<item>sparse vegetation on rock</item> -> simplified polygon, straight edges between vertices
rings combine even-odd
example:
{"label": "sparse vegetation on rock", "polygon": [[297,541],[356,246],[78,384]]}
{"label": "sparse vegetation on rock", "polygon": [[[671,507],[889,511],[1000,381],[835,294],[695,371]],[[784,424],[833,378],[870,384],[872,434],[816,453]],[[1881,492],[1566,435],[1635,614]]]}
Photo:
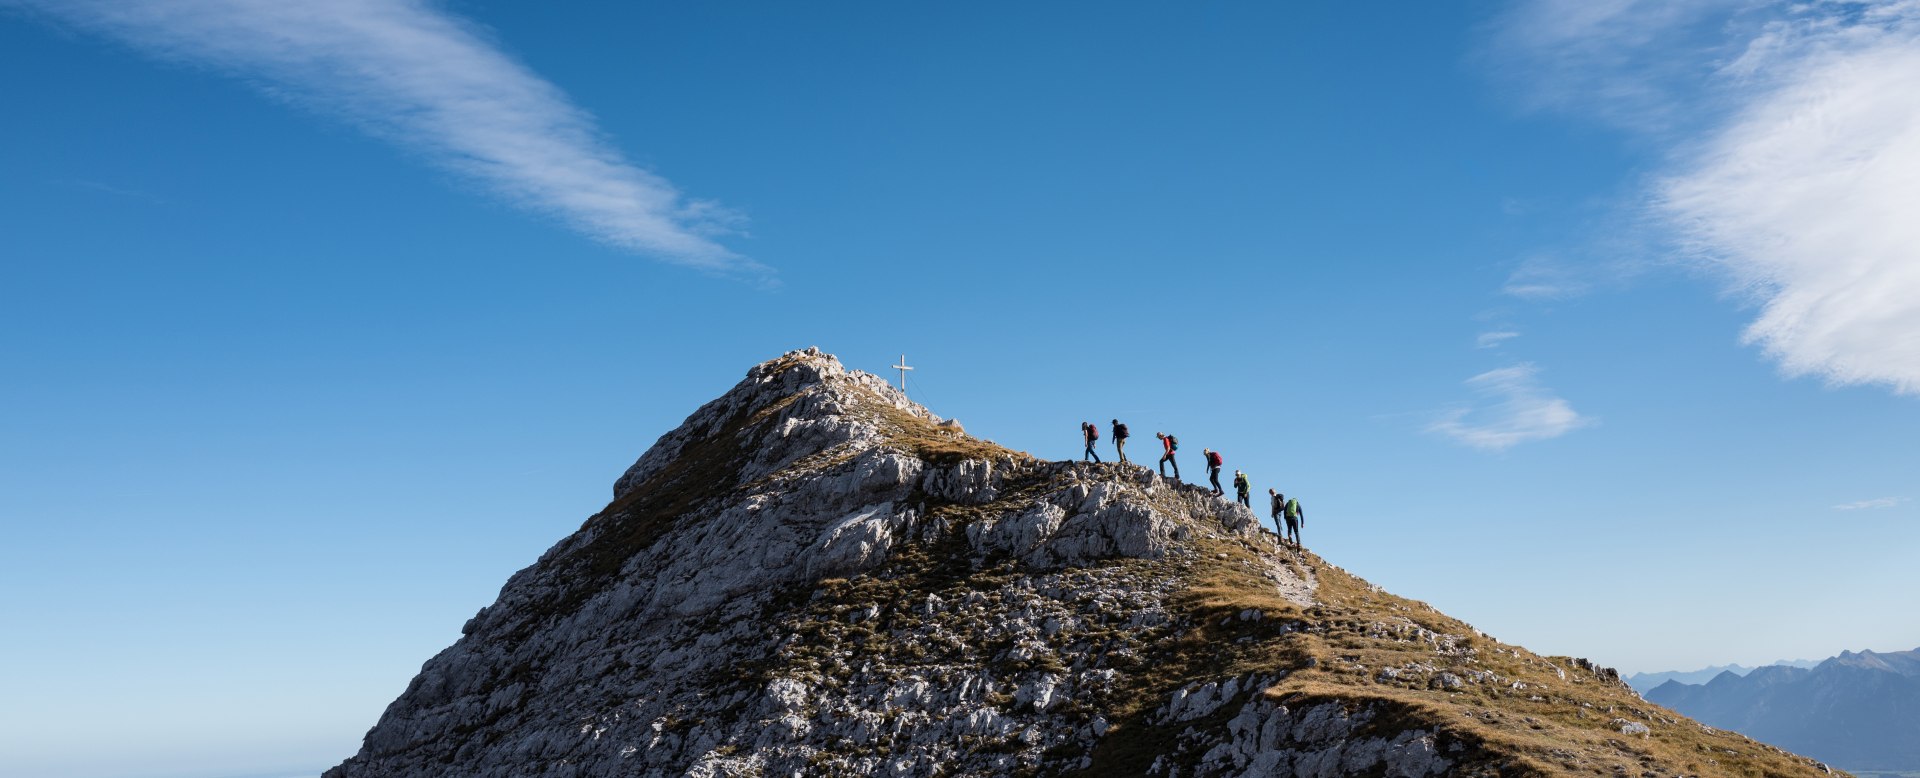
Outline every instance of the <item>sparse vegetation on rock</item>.
{"label": "sparse vegetation on rock", "polygon": [[1135,466],[1043,461],[949,429],[882,381],[809,349],[764,364],[657,443],[616,482],[614,501],[509,582],[388,709],[358,752],[327,778],[386,776],[985,776],[1676,775],[1794,776],[1822,773],[1814,762],[1696,724],[1641,700],[1608,669],[1503,644],[1422,604],[1390,595],[1312,555],[1279,548],[1246,508]]}

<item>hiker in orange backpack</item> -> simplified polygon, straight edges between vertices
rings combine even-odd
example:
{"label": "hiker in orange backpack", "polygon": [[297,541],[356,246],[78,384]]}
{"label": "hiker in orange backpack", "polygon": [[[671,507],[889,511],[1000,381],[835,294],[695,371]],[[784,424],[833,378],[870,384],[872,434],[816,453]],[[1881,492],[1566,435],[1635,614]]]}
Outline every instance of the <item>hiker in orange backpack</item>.
{"label": "hiker in orange backpack", "polygon": [[1177,450],[1177,437],[1156,431],[1155,435],[1163,444],[1163,455],[1158,462],[1160,474],[1164,479],[1166,466],[1170,463],[1173,467],[1174,479],[1180,479],[1178,465],[1174,455]]}
{"label": "hiker in orange backpack", "polygon": [[1090,460],[1100,464],[1101,460],[1094,447],[1099,439],[1099,432],[1097,426],[1090,422],[1083,422],[1081,426],[1085,447],[1083,461]]}
{"label": "hiker in orange backpack", "polygon": [[1127,426],[1116,419],[1112,419],[1112,434],[1118,457],[1118,462],[1127,465],[1128,461],[1124,453],[1124,445],[1129,435]]}
{"label": "hiker in orange backpack", "polygon": [[1220,471],[1223,465],[1223,457],[1217,452],[1210,449],[1203,449],[1203,455],[1208,471],[1213,494],[1218,495],[1224,494],[1224,490],[1221,486],[1219,479]]}

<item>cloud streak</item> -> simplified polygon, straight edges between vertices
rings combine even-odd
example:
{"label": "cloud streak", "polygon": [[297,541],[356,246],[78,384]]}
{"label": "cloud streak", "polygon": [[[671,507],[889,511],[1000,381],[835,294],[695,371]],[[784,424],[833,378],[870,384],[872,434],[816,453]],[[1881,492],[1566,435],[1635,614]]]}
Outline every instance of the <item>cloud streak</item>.
{"label": "cloud streak", "polygon": [[1490,451],[1501,451],[1522,443],[1555,438],[1592,424],[1593,420],[1576,412],[1567,401],[1557,396],[1539,381],[1537,368],[1530,362],[1481,373],[1467,380],[1466,384],[1481,400],[1480,404],[1453,408],[1428,425],[1427,431],[1446,436],[1467,446]]}
{"label": "cloud streak", "polygon": [[1495,348],[1506,341],[1520,336],[1521,332],[1508,330],[1481,332],[1476,339],[1476,348],[1483,349]]}
{"label": "cloud streak", "polygon": [[1840,504],[1832,506],[1832,510],[1846,511],[1893,508],[1905,503],[1909,499],[1904,497],[1885,497]]}
{"label": "cloud streak", "polygon": [[241,78],[271,94],[346,121],[367,132],[420,153],[436,165],[479,183],[505,201],[555,218],[597,241],[683,266],[765,280],[769,270],[721,246],[715,239],[729,228],[732,215],[711,203],[687,199],[668,181],[627,161],[601,134],[592,118],[552,85],[492,44],[477,27],[418,0],[330,0],[324,4],[259,0],[0,0],[0,6],[23,9],[124,43],[155,57],[219,70]]}
{"label": "cloud streak", "polygon": [[1742,336],[1791,376],[1815,376],[1835,385],[1873,384],[1920,396],[1920,220],[1912,217],[1912,204],[1920,201],[1920,2],[1905,0],[1781,4],[1733,0],[1654,2],[1650,0],[1535,0],[1516,4],[1497,26],[1507,48],[1561,79],[1544,103],[1586,110],[1664,145],[1673,162],[1650,184],[1644,201],[1648,215],[1671,234],[1679,259],[1716,272],[1759,311]]}

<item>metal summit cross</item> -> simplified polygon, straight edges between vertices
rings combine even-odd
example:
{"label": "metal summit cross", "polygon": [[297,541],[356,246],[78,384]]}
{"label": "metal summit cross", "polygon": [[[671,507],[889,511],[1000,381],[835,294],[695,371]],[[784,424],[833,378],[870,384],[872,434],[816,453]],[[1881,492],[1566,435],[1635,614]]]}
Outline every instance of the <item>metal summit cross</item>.
{"label": "metal summit cross", "polygon": [[907,361],[903,353],[899,364],[891,367],[901,371],[901,389],[903,396],[906,394],[907,372],[915,369],[907,365]]}

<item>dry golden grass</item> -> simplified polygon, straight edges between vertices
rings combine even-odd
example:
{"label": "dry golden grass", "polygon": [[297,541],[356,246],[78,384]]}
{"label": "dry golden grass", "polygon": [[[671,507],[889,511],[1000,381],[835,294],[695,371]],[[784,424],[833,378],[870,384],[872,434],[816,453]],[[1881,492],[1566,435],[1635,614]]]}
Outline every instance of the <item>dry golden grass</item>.
{"label": "dry golden grass", "polygon": [[[1732,733],[1711,730],[1641,699],[1629,689],[1564,657],[1542,657],[1487,637],[1426,604],[1389,594],[1307,552],[1279,551],[1281,560],[1317,580],[1316,605],[1304,609],[1279,596],[1271,584],[1245,564],[1251,557],[1276,554],[1264,541],[1200,536],[1194,554],[1175,564],[1187,586],[1172,599],[1192,628],[1153,649],[1152,659],[1130,673],[1133,702],[1118,711],[1120,726],[1096,750],[1090,775],[1142,774],[1157,756],[1172,752],[1177,730],[1146,724],[1145,717],[1179,687],[1249,674],[1284,674],[1266,694],[1296,709],[1325,701],[1375,711],[1371,726],[1385,732],[1426,728],[1471,746],[1476,774],[1511,776],[1736,776],[1762,778],[1823,775],[1809,761]],[[1441,671],[1466,679],[1488,671],[1498,677],[1449,689],[1431,685]],[[1380,669],[1422,665],[1433,670],[1408,674],[1405,682],[1381,681]],[[1179,724],[1177,728],[1219,726],[1239,708],[1230,704],[1209,718]],[[1614,722],[1623,719],[1650,725],[1649,736],[1623,736]],[[1263,611],[1264,619],[1247,623],[1230,617],[1248,608]],[[1291,620],[1299,631],[1282,628]]]}
{"label": "dry golden grass", "polygon": [[[1320,699],[1377,702],[1410,725],[1445,729],[1483,743],[1488,749],[1511,756],[1515,771],[1543,775],[1637,775],[1809,776],[1821,774],[1806,760],[1735,734],[1712,730],[1642,699],[1630,689],[1565,657],[1544,657],[1478,634],[1471,627],[1422,603],[1388,594],[1310,554],[1299,557],[1317,573],[1319,606],[1307,610],[1306,619],[1318,628],[1305,633],[1302,649],[1316,660],[1313,667],[1300,667],[1267,694],[1300,703]],[[1465,678],[1477,672],[1492,672],[1498,679],[1437,689],[1430,681],[1439,671]],[[1411,673],[1408,682],[1381,679],[1380,669],[1428,665],[1436,671]],[[1646,737],[1620,734],[1616,720],[1646,723],[1652,730]]]}
{"label": "dry golden grass", "polygon": [[1008,449],[991,441],[975,438],[964,433],[942,429],[928,419],[885,403],[876,397],[872,399],[871,407],[881,423],[889,439],[903,449],[926,461],[938,464],[949,464],[967,459],[994,460],[1013,459],[1032,460],[1030,455]]}

